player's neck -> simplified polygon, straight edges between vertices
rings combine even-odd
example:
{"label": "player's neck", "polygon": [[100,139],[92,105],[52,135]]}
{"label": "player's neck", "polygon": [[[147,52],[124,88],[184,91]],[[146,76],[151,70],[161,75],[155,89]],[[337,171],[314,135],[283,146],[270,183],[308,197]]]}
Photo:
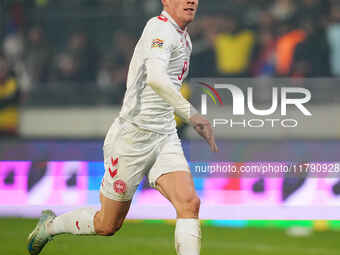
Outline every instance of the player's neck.
{"label": "player's neck", "polygon": [[176,17],[175,15],[170,12],[168,8],[164,8],[164,10],[172,19],[178,26],[178,27],[184,31],[186,28],[188,24],[185,23],[185,24],[182,22],[177,18]]}

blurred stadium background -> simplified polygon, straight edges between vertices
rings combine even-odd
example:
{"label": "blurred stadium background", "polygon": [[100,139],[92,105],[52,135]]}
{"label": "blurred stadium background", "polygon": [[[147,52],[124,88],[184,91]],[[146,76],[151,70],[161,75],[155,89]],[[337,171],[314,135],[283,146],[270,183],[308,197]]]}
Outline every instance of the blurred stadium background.
{"label": "blurred stadium background", "polygon": [[[105,133],[118,113],[124,95],[127,70],[134,46],[146,21],[160,12],[160,0],[0,0],[0,211],[1,241],[5,254],[24,254],[24,239],[36,222],[30,219],[38,216],[42,208],[51,208],[61,213],[71,208],[89,205],[98,206],[98,191],[103,171],[101,146]],[[218,142],[228,149],[228,161],[241,162],[267,160],[313,160],[340,161],[340,110],[339,106],[340,86],[340,2],[335,0],[201,0],[198,19],[189,27],[194,48],[191,63],[191,77],[286,78],[300,81],[310,78],[313,98],[311,106],[316,113],[312,123],[313,128],[278,134],[268,131],[260,134],[249,130],[240,133],[237,129],[217,133]],[[340,203],[340,179],[282,178],[196,178],[195,184],[202,201],[202,214],[205,237],[202,254],[321,254],[338,254],[340,247],[338,240],[340,225],[337,214]],[[88,254],[95,249],[97,253],[140,254],[163,251],[163,254],[174,254],[170,219],[176,215],[167,202],[144,182],[137,191],[127,225],[113,240],[94,238],[59,238],[42,254]],[[178,120],[179,134],[183,138],[184,153],[204,157],[206,145],[189,129]],[[181,92],[193,101],[189,80]],[[263,93],[268,89],[259,87]]]}

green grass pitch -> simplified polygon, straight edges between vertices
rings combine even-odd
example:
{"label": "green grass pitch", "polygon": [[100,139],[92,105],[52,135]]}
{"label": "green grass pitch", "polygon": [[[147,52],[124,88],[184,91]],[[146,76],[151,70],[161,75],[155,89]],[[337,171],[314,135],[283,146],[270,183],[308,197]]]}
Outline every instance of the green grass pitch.
{"label": "green grass pitch", "polygon": [[[339,232],[315,232],[308,236],[299,238],[287,236],[284,229],[242,228],[244,229],[222,228],[203,225],[202,230],[203,234],[202,249],[201,255],[250,255],[340,255],[340,236]],[[153,254],[170,255],[175,255],[174,244],[174,226],[169,224],[142,222],[127,222],[119,232],[112,237],[62,235],[57,237],[45,247],[41,254],[44,255],[81,255],[148,255]],[[26,250],[26,239],[28,234],[34,227],[37,220],[25,219],[0,218],[0,241],[1,249],[0,254],[5,255],[18,255],[29,254]]]}

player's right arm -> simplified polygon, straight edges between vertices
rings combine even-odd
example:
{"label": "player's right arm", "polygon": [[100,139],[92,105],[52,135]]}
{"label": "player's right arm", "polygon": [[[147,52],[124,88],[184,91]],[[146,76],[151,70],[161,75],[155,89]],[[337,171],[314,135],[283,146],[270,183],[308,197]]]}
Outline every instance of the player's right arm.
{"label": "player's right arm", "polygon": [[149,32],[147,30],[146,51],[146,58],[145,62],[147,77],[147,84],[170,105],[174,107],[175,113],[188,123],[192,125],[197,132],[208,142],[212,151],[215,152],[218,150],[215,142],[212,128],[208,120],[201,116],[198,112],[181,94],[172,83],[167,71],[171,53],[176,46],[176,43],[171,35],[173,31],[169,31],[168,27],[162,23],[158,24],[150,24]]}
{"label": "player's right arm", "polygon": [[213,132],[213,130],[209,121],[201,115],[199,114],[195,114],[190,118],[190,122],[191,124],[194,128],[196,132],[206,140],[210,146],[212,152],[218,152],[218,148],[216,144]]}

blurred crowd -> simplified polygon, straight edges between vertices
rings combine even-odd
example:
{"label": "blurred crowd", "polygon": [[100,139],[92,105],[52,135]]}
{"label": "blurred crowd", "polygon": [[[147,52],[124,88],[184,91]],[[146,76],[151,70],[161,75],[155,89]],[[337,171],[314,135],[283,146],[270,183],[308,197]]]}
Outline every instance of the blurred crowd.
{"label": "blurred crowd", "polygon": [[[189,28],[193,44],[193,53],[191,63],[191,77],[257,77],[261,76],[280,77],[340,77],[340,0],[210,0],[201,2],[199,17]],[[75,29],[66,37],[59,39],[63,41],[62,48],[47,36],[50,28],[47,23],[27,23],[27,9],[40,8],[48,9],[54,6],[76,8],[77,5],[115,4],[116,12],[119,12],[118,4],[124,1],[75,1],[32,0],[22,1],[12,1],[2,10],[7,20],[2,20],[3,26],[1,37],[1,58],[11,70],[11,75],[16,78],[24,94],[33,91],[41,91],[47,88],[58,89],[64,84],[62,89],[66,91],[70,89],[80,94],[86,90],[93,91],[100,91],[109,96],[104,98],[105,103],[120,104],[125,90],[125,83],[130,59],[139,34],[121,28],[107,31],[107,48],[98,48],[99,40],[85,28]],[[160,0],[144,0],[145,13],[156,15],[159,11]],[[129,4],[140,1],[128,0]],[[47,99],[52,100],[53,95]]]}
{"label": "blurred crowd", "polygon": [[[194,25],[192,34],[196,47],[193,57],[193,71],[195,76],[252,77],[264,76],[287,77],[329,77],[340,76],[340,1],[310,0],[285,0],[267,1],[227,0],[223,2],[232,8],[222,8],[223,10],[212,15],[201,18]],[[202,66],[200,59],[210,61]]]}

